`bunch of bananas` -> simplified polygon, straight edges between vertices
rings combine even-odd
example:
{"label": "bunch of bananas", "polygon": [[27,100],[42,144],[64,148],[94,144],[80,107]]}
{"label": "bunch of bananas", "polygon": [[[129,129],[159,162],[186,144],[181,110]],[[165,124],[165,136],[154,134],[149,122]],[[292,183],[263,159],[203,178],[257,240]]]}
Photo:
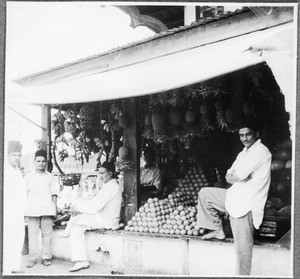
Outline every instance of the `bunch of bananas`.
{"label": "bunch of bananas", "polygon": [[84,131],[90,130],[94,128],[96,124],[95,119],[95,108],[91,105],[85,105],[80,108],[79,116],[80,120],[80,128]]}
{"label": "bunch of bananas", "polygon": [[65,132],[67,132],[71,134],[74,138],[77,136],[78,132],[79,128],[80,129],[79,125],[79,121],[77,117],[74,112],[70,109],[68,109],[68,110],[64,112],[65,121],[64,122],[64,126]]}
{"label": "bunch of bananas", "polygon": [[65,118],[62,112],[60,110],[55,114],[54,114],[51,120],[51,128],[54,132],[54,134],[58,137],[64,134],[65,130],[64,124],[65,120]]}

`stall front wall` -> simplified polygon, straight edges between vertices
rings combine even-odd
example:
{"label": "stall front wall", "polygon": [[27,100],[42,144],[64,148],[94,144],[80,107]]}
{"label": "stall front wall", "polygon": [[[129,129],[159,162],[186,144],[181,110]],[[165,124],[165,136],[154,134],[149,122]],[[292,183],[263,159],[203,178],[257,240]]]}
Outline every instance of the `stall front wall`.
{"label": "stall front wall", "polygon": [[[123,272],[128,275],[132,274],[171,275],[216,276],[234,276],[235,256],[232,243],[216,241],[204,241],[199,239],[183,238],[157,237],[126,233],[112,233],[86,232],[86,241],[89,260],[93,263],[99,264],[108,269]],[[254,245],[253,258],[252,276],[279,276],[286,277],[292,275],[292,260],[290,249],[282,247],[278,245]],[[63,259],[70,260],[70,244],[68,239],[60,238],[56,233],[60,230],[55,228],[53,239],[53,255],[58,258]]]}

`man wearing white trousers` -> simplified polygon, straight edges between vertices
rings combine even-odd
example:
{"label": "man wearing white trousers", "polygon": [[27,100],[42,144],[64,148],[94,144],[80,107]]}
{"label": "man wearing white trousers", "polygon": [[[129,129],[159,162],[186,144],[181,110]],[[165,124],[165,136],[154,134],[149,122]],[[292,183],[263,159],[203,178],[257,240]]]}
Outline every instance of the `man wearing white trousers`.
{"label": "man wearing white trousers", "polygon": [[3,201],[3,274],[18,273],[23,272],[22,267],[22,252],[25,235],[25,226],[24,217],[26,204],[25,185],[22,173],[19,170],[22,146],[19,141],[9,141],[4,166],[4,178]]}
{"label": "man wearing white trousers", "polygon": [[88,200],[83,200],[76,202],[71,207],[72,216],[66,228],[59,236],[64,237],[70,236],[71,252],[71,260],[75,262],[75,264],[69,271],[74,272],[79,270],[89,268],[89,261],[88,261],[84,234],[86,230],[93,229],[99,229],[103,228],[108,229],[117,229],[119,223],[122,199],[122,188],[113,177],[114,173],[114,165],[110,162],[104,162],[99,170],[99,179],[103,184],[96,196]]}
{"label": "man wearing white trousers", "polygon": [[239,154],[226,175],[226,181],[232,186],[228,189],[216,188],[210,187],[202,188],[199,193],[198,202],[197,225],[210,231],[201,238],[208,239],[214,238],[219,239],[224,239],[225,237],[219,212],[224,212],[229,213],[232,232],[233,234],[236,257],[236,275],[250,275],[252,258],[254,230],[259,228],[263,218],[264,212],[264,207],[267,199],[270,182],[271,160],[271,154],[266,146],[261,143],[259,129],[253,121],[246,120],[239,126],[239,137],[245,148]]}
{"label": "man wearing white trousers", "polygon": [[53,175],[46,170],[47,162],[47,152],[43,150],[39,150],[35,152],[35,160],[34,158],[35,169],[25,175],[26,190],[27,198],[27,207],[26,214],[28,222],[29,257],[26,267],[30,268],[37,264],[40,257],[39,238],[39,233],[41,230],[42,240],[42,248],[41,261],[44,266],[48,266],[52,264],[51,260],[52,258],[52,242],[53,220],[57,212],[57,202],[58,186]]}

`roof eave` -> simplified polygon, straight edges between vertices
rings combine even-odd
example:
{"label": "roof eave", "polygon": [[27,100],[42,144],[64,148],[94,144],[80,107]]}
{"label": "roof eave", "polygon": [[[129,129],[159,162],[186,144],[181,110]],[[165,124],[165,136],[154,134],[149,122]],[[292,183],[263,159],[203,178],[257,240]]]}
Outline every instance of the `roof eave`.
{"label": "roof eave", "polygon": [[218,42],[250,33],[284,24],[293,21],[293,7],[274,7],[271,14],[267,14],[259,8],[252,8],[250,10],[235,14],[231,16],[209,21],[204,24],[194,23],[189,26],[166,31],[152,37],[150,39],[117,48],[101,54],[92,56],[38,73],[14,80],[14,82],[24,86],[30,86],[43,85],[62,82],[108,71],[124,67],[178,52]]}

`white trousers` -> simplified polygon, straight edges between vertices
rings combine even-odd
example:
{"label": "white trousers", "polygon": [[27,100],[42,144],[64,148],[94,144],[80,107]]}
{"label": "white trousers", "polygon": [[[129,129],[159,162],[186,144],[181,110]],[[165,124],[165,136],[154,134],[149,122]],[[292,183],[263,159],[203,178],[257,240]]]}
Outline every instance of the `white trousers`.
{"label": "white trousers", "polygon": [[11,211],[6,210],[4,215],[3,232],[3,274],[9,274],[13,271],[19,271],[21,268],[23,244],[24,246],[25,231],[24,212],[21,208],[19,211],[16,205],[14,208],[11,208]]}
{"label": "white trousers", "polygon": [[39,243],[39,233],[41,229],[42,241],[42,248],[41,259],[52,259],[52,248],[51,246],[52,242],[53,220],[53,216],[41,216],[39,217],[28,217],[28,231],[29,249],[29,253],[30,259],[34,260],[38,260],[40,252]]}
{"label": "white trousers", "polygon": [[105,228],[107,222],[101,219],[98,214],[93,215],[87,214],[79,214],[71,218],[68,224],[67,229],[70,233],[71,255],[71,261],[88,261],[87,254],[85,236],[84,234],[86,230],[94,229],[98,229]]}
{"label": "white trousers", "polygon": [[[252,258],[254,228],[252,216],[252,212],[250,211],[245,215],[238,218],[234,218],[230,216],[230,222],[234,240],[234,244],[236,256],[236,262],[235,275],[250,275]],[[198,202],[197,225],[202,228],[213,230],[218,230],[222,229],[222,221],[218,212],[226,212],[225,205],[227,190],[213,187],[205,187],[200,190],[198,197]]]}

